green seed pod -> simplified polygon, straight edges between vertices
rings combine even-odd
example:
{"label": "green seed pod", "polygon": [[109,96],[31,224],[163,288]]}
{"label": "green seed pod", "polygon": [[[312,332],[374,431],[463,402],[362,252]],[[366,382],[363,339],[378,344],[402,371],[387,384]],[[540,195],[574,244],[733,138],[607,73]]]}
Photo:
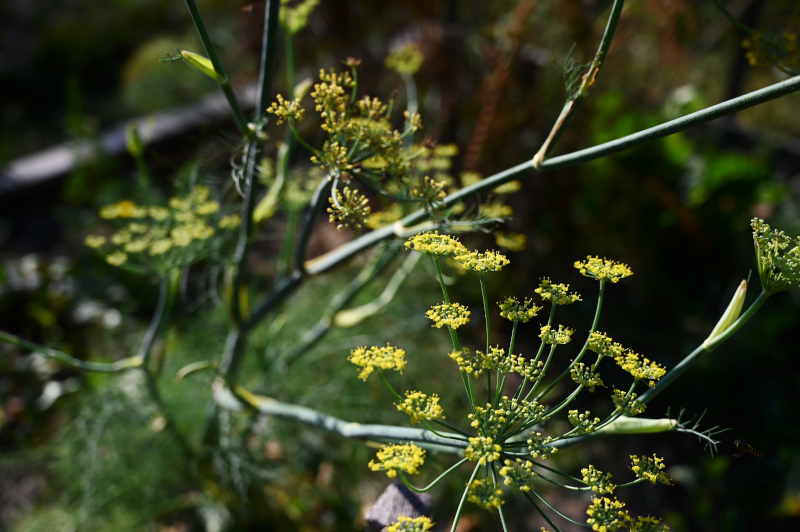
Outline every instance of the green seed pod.
{"label": "green seed pod", "polygon": [[725,332],[738,318],[743,307],[747,288],[747,283],[744,279],[737,289],[728,307],[712,331],[708,338],[704,341],[703,346],[709,350],[709,344],[716,338]]}
{"label": "green seed pod", "polygon": [[211,61],[207,58],[201,55],[191,52],[183,50],[181,54],[185,61],[216,81],[221,84],[226,82],[226,79],[215,70]]}

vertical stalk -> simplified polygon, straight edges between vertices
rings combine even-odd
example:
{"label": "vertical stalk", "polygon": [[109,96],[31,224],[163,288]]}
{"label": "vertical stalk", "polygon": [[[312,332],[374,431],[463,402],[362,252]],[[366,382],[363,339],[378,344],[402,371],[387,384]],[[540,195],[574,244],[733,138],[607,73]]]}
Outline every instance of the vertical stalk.
{"label": "vertical stalk", "polygon": [[208,56],[215,70],[223,79],[219,84],[227,100],[233,114],[234,121],[241,134],[245,136],[249,135],[246,118],[237,98],[229,82],[212,41],[204,23],[201,15],[194,0],[186,0],[186,4],[188,8],[201,40]]}
{"label": "vertical stalk", "polygon": [[[486,336],[486,356],[488,357],[490,353],[490,322],[487,290],[486,292],[485,274],[481,271],[479,274],[482,298],[483,302],[485,316]],[[491,378],[491,373],[488,369],[486,372],[487,376],[487,401],[491,402],[492,395]]]}

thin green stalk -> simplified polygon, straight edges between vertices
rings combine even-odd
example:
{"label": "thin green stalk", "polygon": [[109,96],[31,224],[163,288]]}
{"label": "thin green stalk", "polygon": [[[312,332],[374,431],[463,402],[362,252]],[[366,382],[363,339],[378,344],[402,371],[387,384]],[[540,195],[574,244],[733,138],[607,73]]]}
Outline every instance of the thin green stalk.
{"label": "thin green stalk", "polygon": [[523,492],[523,494],[534,507],[537,511],[546,521],[554,530],[556,532],[561,532],[559,528],[553,522],[541,509],[538,505],[531,497],[528,492]]}
{"label": "thin green stalk", "polygon": [[[506,523],[505,516],[502,509],[502,505],[497,507],[501,522],[504,532],[508,532],[508,528]],[[498,487],[496,467],[493,461],[490,466],[492,477],[493,484],[496,488]]]}
{"label": "thin green stalk", "polygon": [[458,524],[469,487],[472,483],[480,467],[480,464],[476,464],[476,466],[468,482],[461,499],[455,515],[453,524],[450,532],[455,532]]}
{"label": "thin green stalk", "polygon": [[769,297],[768,293],[763,290],[746,311],[723,333],[710,342],[707,348],[702,345],[698,347],[658,381],[655,386],[640,396],[638,400],[646,404],[667,387],[688,369],[700,360],[702,356],[726,340],[741,328],[756,312],[766,301]]}
{"label": "thin green stalk", "polygon": [[433,419],[434,422],[452,430],[457,433],[462,435],[467,438],[473,437],[473,435],[445,422],[440,419]]}
{"label": "thin green stalk", "polygon": [[463,464],[469,459],[464,458],[458,462],[448,469],[427,486],[424,488],[417,488],[410,483],[405,476],[404,472],[400,469],[400,475],[403,482],[409,489],[417,493],[422,493],[427,492],[453,471]]}
{"label": "thin green stalk", "polygon": [[286,277],[291,272],[292,264],[291,262],[294,250],[295,239],[300,213],[297,209],[292,209],[288,211],[285,225],[284,240],[276,269],[281,277]]}
{"label": "thin green stalk", "polygon": [[236,96],[229,82],[212,41],[204,23],[201,15],[194,0],[186,0],[186,3],[201,40],[208,56],[216,72],[223,78],[219,84],[230,107],[233,114],[234,121],[240,133],[247,137],[250,133],[247,127],[247,120]]}
{"label": "thin green stalk", "polygon": [[[483,302],[485,318],[486,338],[486,356],[490,356],[490,322],[488,302],[488,297],[487,293],[484,273],[480,272],[479,274],[482,298]],[[492,396],[491,377],[491,371],[486,371],[487,379],[487,401],[491,401]]]}
{"label": "thin green stalk", "polygon": [[378,374],[381,380],[385,386],[392,394],[398,401],[402,403],[403,401],[402,397],[396,392],[386,379],[381,369],[377,369]]}
{"label": "thin green stalk", "polygon": [[[556,344],[552,344],[551,348],[542,370],[542,374],[546,374],[553,357],[555,351],[557,346]],[[524,400],[529,400],[531,396],[541,382],[541,379],[539,379],[533,385],[531,389],[526,396]],[[547,392],[547,390],[543,391],[545,392],[540,393],[535,400],[538,402]]]}
{"label": "thin green stalk", "polygon": [[665,137],[697,125],[711,121],[766,102],[800,90],[800,76],[796,76],[786,80],[704,109],[624,137],[589,148],[546,160],[540,166],[541,171],[572,166],[631,149],[653,140]]}
{"label": "thin green stalk", "polygon": [[583,77],[578,92],[573,99],[570,95],[549,135],[542,146],[533,159],[535,166],[540,167],[542,163],[552,152],[556,144],[568,126],[582,102],[588,95],[607,57],[624,4],[624,0],[615,0],[612,6],[607,25],[594,59],[588,71]]}
{"label": "thin green stalk", "polygon": [[564,484],[553,480],[541,474],[537,474],[537,478],[540,478],[545,481],[552,484],[569,490],[576,491],[591,491],[592,488],[589,486],[577,487]]}
{"label": "thin green stalk", "polygon": [[249,252],[250,242],[254,227],[253,213],[256,203],[256,188],[255,171],[256,163],[259,157],[260,150],[257,142],[251,141],[247,145],[244,175],[245,183],[245,198],[241,208],[241,222],[237,244],[232,259],[234,270],[231,292],[231,309],[234,326],[242,330],[243,323],[250,317],[242,315],[242,309],[240,289],[244,284],[247,256]]}
{"label": "thin green stalk", "polygon": [[[528,377],[526,375],[514,395],[514,399],[519,399],[524,392],[525,387],[528,381]],[[545,344],[544,341],[540,341],[540,346],[534,359],[532,363],[535,364],[537,363],[543,352]],[[551,310],[547,324],[547,326],[552,326],[556,305],[551,305]],[[534,386],[534,390],[538,384],[539,380]]]}
{"label": "thin green stalk", "polygon": [[6,332],[0,330],[0,340],[29,350],[40,354],[48,358],[54,359],[74,368],[90,371],[109,373],[114,373],[124,371],[141,366],[143,359],[137,356],[128,357],[113,363],[102,363],[85,361],[71,356],[61,351],[53,349],[28,341]]}
{"label": "thin green stalk", "polygon": [[[502,374],[502,382],[500,378],[500,374],[498,371],[497,378],[497,387],[495,401],[495,405],[499,404],[500,396],[504,387],[508,373],[507,371]],[[518,322],[516,319],[513,323],[509,349],[507,356],[512,356]]]}
{"label": "thin green stalk", "polygon": [[148,327],[143,337],[137,352],[137,356],[141,358],[143,366],[147,368],[154,342],[162,322],[170,289],[170,282],[171,274],[162,274],[159,281],[159,292],[155,310]]}
{"label": "thin green stalk", "polygon": [[[467,442],[452,438],[457,434],[445,434],[444,438],[437,436],[427,429],[371,424],[362,424],[340,419],[317,410],[297,405],[280,402],[272,399],[255,395],[241,387],[237,387],[231,390],[242,403],[257,410],[261,414],[289,419],[310,425],[318,427],[346,438],[400,442],[414,442],[421,447],[428,446],[437,446],[437,451],[452,453],[461,453],[468,446]],[[226,402],[218,400],[217,405],[224,409],[232,407]]]}
{"label": "thin green stalk", "polygon": [[565,399],[558,405],[545,414],[546,417],[550,417],[554,415],[560,411],[568,405],[578,394],[582,390],[583,386],[579,385],[575,391],[574,391]]}
{"label": "thin green stalk", "polygon": [[[436,435],[442,438],[446,438],[458,440],[467,442],[469,438],[450,436],[446,436],[433,429],[428,422],[428,420],[423,418],[423,422],[428,429],[429,430]],[[458,430],[453,427],[448,425],[449,428],[453,429]],[[457,431],[460,432],[462,431]]]}
{"label": "thin green stalk", "polygon": [[542,392],[537,396],[536,401],[541,399],[569,374],[571,369],[581,360],[585,353],[593,333],[596,331],[602,307],[604,297],[605,281],[601,279],[600,284],[597,306],[593,322],[586,340],[581,350],[578,355],[558,377]]}
{"label": "thin green stalk", "polygon": [[348,285],[345,289],[335,295],[328,305],[319,321],[302,335],[299,341],[299,345],[283,358],[283,363],[288,366],[307,352],[323,338],[334,325],[334,318],[368,283],[374,279],[395,256],[400,248],[396,246],[379,249],[359,273]]}
{"label": "thin green stalk", "polygon": [[[276,43],[278,31],[280,0],[266,0],[265,12],[264,29],[262,36],[262,44],[258,85],[259,89],[254,116],[257,121],[261,119],[270,101],[274,82],[274,77],[277,49]],[[295,87],[290,86],[290,91]]]}
{"label": "thin green stalk", "polygon": [[[532,493],[543,503],[562,518],[574,524],[582,527],[591,528],[591,525],[574,520],[568,517],[559,511],[551,505],[541,496],[535,491]],[[528,495],[528,493],[525,494]]]}
{"label": "thin green stalk", "polygon": [[306,268],[305,261],[308,244],[314,229],[318,215],[324,209],[325,200],[329,195],[333,182],[325,178],[320,183],[315,190],[314,194],[308,208],[304,219],[300,237],[295,248],[295,268],[301,272],[306,274]]}

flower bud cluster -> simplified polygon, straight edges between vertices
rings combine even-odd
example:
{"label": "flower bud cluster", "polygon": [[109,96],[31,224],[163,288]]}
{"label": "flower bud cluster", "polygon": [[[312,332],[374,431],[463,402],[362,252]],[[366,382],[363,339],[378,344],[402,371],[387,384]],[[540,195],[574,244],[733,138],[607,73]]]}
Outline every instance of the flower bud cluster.
{"label": "flower bud cluster", "polygon": [[398,410],[408,415],[412,424],[417,424],[421,419],[429,420],[444,418],[442,414],[443,410],[439,404],[439,397],[436,393],[429,397],[425,394],[417,391],[406,392],[406,397],[400,404],[394,403]]}
{"label": "flower bud cluster", "polygon": [[532,471],[533,462],[517,458],[515,461],[505,460],[504,467],[500,469],[499,474],[504,477],[504,484],[518,491],[527,492],[533,488],[533,479],[538,476],[536,472]]}
{"label": "flower bud cluster", "polygon": [[583,476],[583,481],[589,485],[593,491],[599,494],[612,494],[617,485],[611,483],[610,480],[612,476],[609,472],[604,474],[602,471],[596,469],[593,465],[589,465],[588,468],[580,469]]}

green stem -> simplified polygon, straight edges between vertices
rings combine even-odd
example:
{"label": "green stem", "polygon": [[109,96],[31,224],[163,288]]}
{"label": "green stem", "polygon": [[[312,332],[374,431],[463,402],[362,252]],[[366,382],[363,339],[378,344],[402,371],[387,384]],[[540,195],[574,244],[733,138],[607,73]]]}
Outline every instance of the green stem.
{"label": "green stem", "polygon": [[434,419],[434,422],[452,430],[457,433],[462,435],[468,439],[473,436],[473,435],[445,422],[440,419]]}
{"label": "green stem", "polygon": [[665,137],[703,123],[709,122],[717,119],[800,90],[800,76],[796,76],[786,80],[712,106],[707,108],[624,137],[586,149],[545,160],[540,167],[541,171],[572,166],[631,149],[653,140]]}
{"label": "green stem", "polygon": [[731,326],[709,343],[707,347],[699,346],[658,381],[655,386],[640,396],[638,400],[644,403],[647,403],[660,393],[688,369],[699,361],[703,355],[713,349],[726,340],[741,328],[756,312],[766,301],[769,297],[768,293],[763,290],[746,311]]}
{"label": "green stem", "polygon": [[[479,274],[482,298],[483,302],[485,318],[486,340],[486,356],[490,356],[490,322],[487,289],[486,291],[485,275],[482,271]],[[492,395],[491,378],[491,372],[487,370],[486,372],[487,378],[487,401],[491,402]]]}
{"label": "green stem", "polygon": [[542,497],[535,491],[532,493],[543,503],[549,508],[561,517],[566,520],[576,525],[583,527],[590,528],[591,525],[574,520],[568,517],[559,511],[551,505]]}
{"label": "green stem", "polygon": [[[458,440],[463,441],[468,441],[468,439],[463,437],[447,436],[441,434],[430,426],[427,419],[423,418],[423,422],[428,429],[429,430],[436,435],[442,438],[446,438]],[[445,425],[452,429],[459,430],[449,425]],[[469,435],[465,433],[466,436],[470,436]],[[463,431],[458,431],[461,432]]]}
{"label": "green stem", "polygon": [[[508,532],[508,526],[507,526],[504,513],[502,509],[502,504],[497,508],[501,521],[502,526],[504,532]],[[495,488],[498,488],[497,475],[495,464],[493,461],[490,465],[491,465],[491,471],[493,484]]]}
{"label": "green stem", "polygon": [[171,274],[163,274],[159,281],[159,292],[155,310],[148,327],[143,337],[137,352],[137,356],[141,358],[143,362],[143,367],[147,368],[155,339],[160,328],[163,319],[168,297],[170,290],[170,280]]}
{"label": "green stem", "polygon": [[91,371],[110,373],[115,373],[142,366],[142,359],[136,356],[125,358],[113,363],[100,363],[81,360],[71,356],[63,352],[40,345],[20,338],[4,331],[0,331],[0,340],[38,353],[48,358],[54,359],[74,368]]}
{"label": "green stem", "polygon": [[246,137],[250,135],[247,125],[247,121],[237,98],[229,82],[212,41],[204,23],[201,15],[194,0],[186,0],[186,3],[201,40],[208,56],[215,70],[223,79],[219,84],[230,107],[238,130]]}
{"label": "green stem", "polygon": [[477,463],[469,480],[462,496],[454,518],[454,521],[450,532],[455,532],[460,518],[463,507],[468,491],[469,487],[473,481],[481,465]]}
{"label": "green stem", "polygon": [[398,401],[402,403],[403,401],[402,397],[398,394],[388,382],[383,374],[382,369],[377,369],[378,374],[381,380],[385,386],[392,394]]}
{"label": "green stem", "polygon": [[458,462],[448,469],[427,486],[424,488],[417,488],[412,485],[406,478],[404,472],[400,469],[400,475],[403,482],[409,489],[413,491],[418,493],[422,493],[427,492],[453,471],[463,464],[469,459],[464,458]]}
{"label": "green stem", "polygon": [[583,77],[577,94],[573,100],[570,94],[557,120],[544,144],[534,158],[535,163],[538,167],[552,151],[583,101],[588,95],[604,63],[612,42],[623,8],[624,0],[615,0],[611,10],[605,31],[593,61],[588,71]]}
{"label": "green stem", "polygon": [[553,528],[555,532],[561,532],[559,528],[552,521],[542,510],[539,506],[531,497],[528,492],[523,492],[523,494],[534,507],[537,511],[547,522]]}
{"label": "green stem", "polygon": [[318,321],[313,327],[305,332],[299,341],[299,345],[283,358],[283,363],[288,366],[294,362],[320,341],[330,330],[334,325],[334,318],[367,284],[375,278],[395,256],[400,249],[397,245],[378,250],[371,259],[345,289],[334,296]]}

